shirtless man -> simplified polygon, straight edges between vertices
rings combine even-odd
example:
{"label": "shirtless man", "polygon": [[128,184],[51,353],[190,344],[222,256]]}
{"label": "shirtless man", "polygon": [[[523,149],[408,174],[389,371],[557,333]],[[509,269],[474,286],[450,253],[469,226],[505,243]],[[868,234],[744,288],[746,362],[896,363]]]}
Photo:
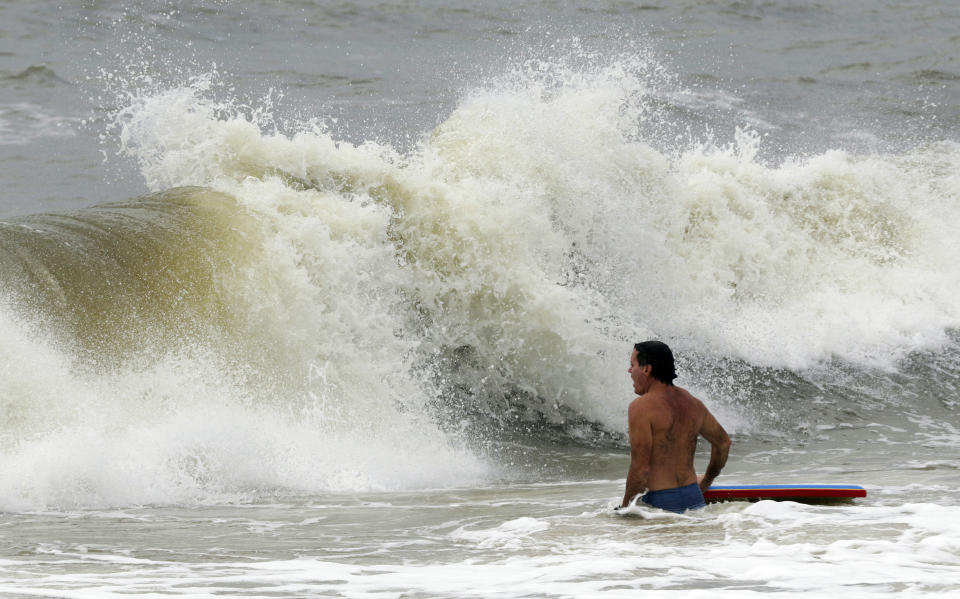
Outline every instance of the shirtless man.
{"label": "shirtless man", "polygon": [[[674,386],[672,382],[676,376],[672,352],[667,345],[656,340],[635,344],[631,357],[630,373],[637,398],[629,405],[628,414],[631,460],[622,507],[627,507],[633,498],[642,493],[641,501],[649,505],[678,513],[705,506],[702,491],[707,490],[725,464],[731,443],[727,433],[703,404],[684,389]],[[699,434],[712,444],[711,458],[705,474],[698,479],[694,467],[694,456]]]}

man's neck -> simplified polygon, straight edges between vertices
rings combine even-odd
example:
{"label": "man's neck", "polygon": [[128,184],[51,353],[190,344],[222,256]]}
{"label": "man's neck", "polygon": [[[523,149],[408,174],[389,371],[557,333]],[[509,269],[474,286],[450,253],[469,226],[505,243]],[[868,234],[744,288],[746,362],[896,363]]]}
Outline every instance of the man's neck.
{"label": "man's neck", "polygon": [[652,378],[652,382],[643,395],[645,396],[655,394],[663,394],[666,390],[668,386],[664,383],[658,379]]}

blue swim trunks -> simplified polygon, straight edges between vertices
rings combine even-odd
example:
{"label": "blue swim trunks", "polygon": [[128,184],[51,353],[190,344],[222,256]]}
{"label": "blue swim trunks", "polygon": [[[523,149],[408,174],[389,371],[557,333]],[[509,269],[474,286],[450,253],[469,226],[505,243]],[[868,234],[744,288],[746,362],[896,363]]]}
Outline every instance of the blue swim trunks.
{"label": "blue swim trunks", "polygon": [[641,496],[640,501],[651,506],[676,513],[682,513],[689,509],[697,509],[705,506],[704,497],[697,482],[690,485],[674,488],[647,492]]}

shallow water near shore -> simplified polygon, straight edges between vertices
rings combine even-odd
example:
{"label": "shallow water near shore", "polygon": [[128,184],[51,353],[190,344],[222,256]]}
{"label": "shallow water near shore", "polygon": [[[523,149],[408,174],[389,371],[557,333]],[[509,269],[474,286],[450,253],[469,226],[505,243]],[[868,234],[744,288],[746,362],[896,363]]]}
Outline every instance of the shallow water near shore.
{"label": "shallow water near shore", "polygon": [[869,497],[839,504],[815,505],[773,501],[719,503],[681,516],[635,506],[625,515],[612,511],[622,488],[623,452],[568,448],[531,448],[530,463],[544,464],[564,475],[517,477],[469,487],[397,492],[288,497],[184,506],[134,506],[102,510],[76,509],[8,514],[3,519],[7,550],[0,567],[7,596],[103,597],[163,594],[206,597],[383,596],[451,597],[462,596],[624,596],[642,590],[658,596],[704,592],[734,597],[749,593],[873,596],[894,591],[948,596],[960,583],[957,561],[960,507],[951,497],[957,478],[955,466],[916,455],[915,467],[892,477],[850,459],[784,474],[791,464],[805,463],[805,448],[773,452],[748,440],[737,445],[735,482],[863,481]]}

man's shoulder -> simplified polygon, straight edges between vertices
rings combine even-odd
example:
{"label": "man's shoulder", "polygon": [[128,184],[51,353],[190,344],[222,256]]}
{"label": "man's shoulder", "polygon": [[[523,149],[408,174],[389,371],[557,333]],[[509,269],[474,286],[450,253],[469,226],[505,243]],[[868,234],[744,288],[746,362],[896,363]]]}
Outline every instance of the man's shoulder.
{"label": "man's shoulder", "polygon": [[662,394],[654,393],[648,393],[641,396],[636,397],[631,403],[628,410],[631,415],[647,415],[662,410],[666,405],[665,398]]}
{"label": "man's shoulder", "polygon": [[631,419],[641,417],[649,411],[650,403],[650,398],[646,395],[635,397],[628,406],[628,414]]}
{"label": "man's shoulder", "polygon": [[649,393],[634,399],[629,408],[631,414],[651,416],[655,414],[673,412],[678,409],[679,405],[686,406],[683,410],[689,413],[702,411],[706,409],[702,402],[686,390],[679,387],[674,386],[660,393]]}
{"label": "man's shoulder", "polygon": [[693,404],[703,406],[702,402],[687,390],[683,388],[674,386],[673,388],[675,393],[677,397],[683,400]]}

